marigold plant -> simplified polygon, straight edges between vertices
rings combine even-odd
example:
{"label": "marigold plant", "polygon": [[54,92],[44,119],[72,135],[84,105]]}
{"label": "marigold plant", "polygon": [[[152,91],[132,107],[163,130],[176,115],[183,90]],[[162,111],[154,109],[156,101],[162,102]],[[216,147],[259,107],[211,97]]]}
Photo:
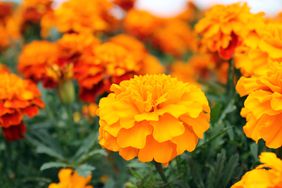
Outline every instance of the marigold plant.
{"label": "marigold plant", "polygon": [[99,141],[102,146],[111,151],[117,151],[124,159],[129,160],[137,156],[140,161],[145,162],[155,161],[164,164],[169,163],[172,159],[186,151],[193,151],[197,144],[199,138],[203,138],[203,134],[209,127],[209,113],[210,111],[207,99],[201,89],[196,85],[182,82],[169,76],[160,74],[161,75],[153,75],[137,76],[127,81],[123,81],[118,85],[112,85],[111,88],[112,93],[105,98],[101,99],[99,104],[100,130]]}

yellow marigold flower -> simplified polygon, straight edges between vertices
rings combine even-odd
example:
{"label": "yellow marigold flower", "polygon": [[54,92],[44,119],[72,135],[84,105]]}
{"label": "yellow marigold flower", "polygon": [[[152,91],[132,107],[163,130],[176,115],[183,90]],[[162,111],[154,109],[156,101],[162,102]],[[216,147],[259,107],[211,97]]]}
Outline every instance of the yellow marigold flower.
{"label": "yellow marigold flower", "polygon": [[[224,59],[230,59],[233,55],[236,48],[240,43],[242,39],[246,38],[247,36],[252,30],[257,20],[261,20],[261,14],[255,15],[251,14],[249,8],[247,4],[235,3],[237,4],[225,5],[216,5],[207,11],[204,17],[200,20],[196,26],[196,32],[200,34],[202,38],[201,41],[205,47],[207,45],[208,50],[212,52],[216,52]],[[252,22],[254,24],[248,24]]]}
{"label": "yellow marigold flower", "polygon": [[21,15],[22,16],[25,23],[29,22],[36,23],[40,23],[41,18],[47,13],[52,10],[52,0],[23,0],[23,4],[22,2],[20,9]]}
{"label": "yellow marigold flower", "polygon": [[244,107],[241,112],[241,115],[246,118],[247,123],[244,127],[244,131],[247,136],[257,141],[261,139],[265,140],[267,146],[271,148],[279,148],[282,144],[282,127],[280,122],[282,115],[282,84],[281,80],[282,76],[282,63],[274,63],[270,64],[268,68],[263,75],[257,76],[253,76],[249,78],[245,77],[241,77],[237,84],[236,89],[241,96],[249,95],[248,96],[244,104]]}
{"label": "yellow marigold flower", "polygon": [[59,69],[57,65],[57,62],[59,53],[57,45],[47,41],[35,41],[31,43],[26,45],[21,53],[19,57],[19,61],[18,68],[20,72],[24,75],[24,77],[32,80],[36,82],[42,81],[45,87],[55,87],[58,81],[53,79],[57,76],[53,76],[55,70]]}
{"label": "yellow marigold flower", "polygon": [[260,162],[263,163],[254,169],[246,173],[239,182],[235,183],[231,188],[281,188],[282,186],[282,160],[278,159],[275,154],[270,152],[263,152],[260,156]]}
{"label": "yellow marigold flower", "polygon": [[130,52],[121,46],[111,42],[107,42],[98,46],[93,48],[92,55],[87,54],[75,65],[74,69],[75,73],[75,77],[78,81],[80,89],[80,97],[85,101],[89,102],[93,102],[96,96],[105,92],[109,90],[110,85],[113,83],[118,83],[123,80],[131,77],[136,73],[140,71],[140,65],[130,53]]}
{"label": "yellow marigold flower", "polygon": [[174,19],[170,19],[172,20],[167,20],[163,25],[163,26],[158,28],[154,33],[153,38],[153,42],[159,49],[165,53],[167,53],[178,57],[183,55],[189,51],[194,50],[195,50],[196,46],[196,37],[195,35],[186,23],[182,21]]}
{"label": "yellow marigold flower", "polygon": [[35,84],[31,83],[30,81],[24,80],[13,74],[6,72],[0,72],[0,78],[1,82],[0,83],[0,127],[2,127],[4,136],[7,140],[16,140],[24,137],[24,133],[26,132],[25,126],[23,123],[23,117],[26,115],[30,117],[34,117],[38,113],[39,109],[44,107],[44,103],[40,100],[40,93]]}
{"label": "yellow marigold flower", "polygon": [[86,185],[91,181],[91,175],[90,175],[86,177],[81,176],[75,171],[71,169],[67,168],[60,170],[58,175],[60,183],[52,183],[47,187],[50,188],[94,188],[94,187],[90,185]]}
{"label": "yellow marigold flower", "polygon": [[45,16],[41,22],[42,28],[42,35],[45,36],[48,34],[48,30],[52,27],[58,28],[59,32],[65,33],[69,32],[82,33],[94,33],[104,31],[111,29],[111,22],[115,19],[111,16],[110,11],[112,7],[112,3],[107,0],[84,0],[82,4],[80,0],[70,0],[63,3],[56,9],[51,13]]}
{"label": "yellow marigold flower", "polygon": [[131,36],[124,34],[120,34],[110,39],[110,41],[123,47],[130,52],[137,62],[140,62],[141,70],[140,74],[149,74],[162,73],[164,72],[164,68],[161,64],[159,60],[155,57],[149,54],[146,49],[143,43]]}
{"label": "yellow marigold flower", "polygon": [[126,16],[124,22],[124,27],[127,32],[137,37],[144,38],[151,36],[156,29],[160,26],[162,22],[161,19],[144,10],[141,10],[131,9]]}
{"label": "yellow marigold flower", "polygon": [[155,161],[164,164],[168,163],[177,156],[186,151],[193,151],[197,144],[199,138],[203,138],[203,134],[209,127],[210,108],[207,100],[204,94],[196,84],[184,83],[167,75],[160,74],[156,75],[135,76],[134,78],[122,82],[118,85],[115,84],[111,86],[111,93],[106,97],[101,99],[99,105],[98,114],[100,118],[99,141],[102,147],[112,151],[117,151],[124,159],[129,160],[137,156],[140,161],[145,162]]}

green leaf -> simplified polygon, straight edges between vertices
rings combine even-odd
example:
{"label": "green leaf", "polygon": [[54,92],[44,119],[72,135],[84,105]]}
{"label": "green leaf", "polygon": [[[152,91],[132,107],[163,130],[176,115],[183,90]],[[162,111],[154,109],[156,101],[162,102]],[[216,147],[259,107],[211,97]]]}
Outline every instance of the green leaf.
{"label": "green leaf", "polygon": [[42,145],[40,147],[39,145],[36,149],[37,154],[38,153],[45,154],[60,160],[64,160],[64,157],[60,154],[58,153],[54,150],[46,146]]}
{"label": "green leaf", "polygon": [[52,168],[64,168],[68,166],[66,163],[58,162],[46,162],[48,163],[44,163],[41,167],[40,169],[41,171]]}

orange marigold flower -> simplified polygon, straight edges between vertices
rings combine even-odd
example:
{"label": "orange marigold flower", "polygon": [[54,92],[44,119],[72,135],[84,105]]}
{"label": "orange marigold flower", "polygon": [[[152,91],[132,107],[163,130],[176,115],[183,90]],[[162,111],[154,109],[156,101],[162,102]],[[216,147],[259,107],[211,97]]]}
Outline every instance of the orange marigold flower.
{"label": "orange marigold flower", "polygon": [[256,35],[252,37],[248,37],[244,42],[244,46],[240,47],[236,53],[236,67],[239,68],[244,76],[251,76],[255,74],[260,74],[264,71],[266,66],[271,62],[276,61],[282,61],[282,29],[281,24],[269,23],[262,26],[258,31],[257,29]]}
{"label": "orange marigold flower", "polygon": [[6,28],[0,23],[0,52],[8,47],[10,43],[10,38],[9,33],[8,33]]}
{"label": "orange marigold flower", "polygon": [[282,127],[280,123],[282,116],[282,84],[281,80],[282,76],[282,63],[274,63],[270,64],[268,68],[263,75],[257,76],[253,76],[249,78],[245,77],[241,77],[237,84],[236,89],[241,96],[249,95],[248,96],[244,104],[244,107],[241,112],[241,115],[246,118],[247,123],[244,127],[244,131],[247,136],[257,141],[261,139],[265,140],[267,146],[271,148],[279,148],[282,144]]}
{"label": "orange marigold flower", "polygon": [[65,168],[60,170],[58,175],[60,183],[52,183],[47,187],[50,188],[92,188],[94,187],[90,185],[86,185],[91,181],[91,175],[90,175],[86,177],[80,176],[77,172],[73,170],[68,168]]}
{"label": "orange marigold flower", "polygon": [[47,41],[35,41],[31,43],[26,45],[21,53],[19,57],[19,61],[18,68],[20,72],[24,75],[24,77],[32,80],[36,82],[42,81],[44,86],[47,87],[55,87],[58,81],[59,80],[53,79],[57,76],[54,76],[54,72],[59,69],[57,65],[58,55],[59,51],[57,45]]}
{"label": "orange marigold flower", "polygon": [[279,159],[274,153],[268,152],[263,152],[260,156],[260,162],[264,164],[262,164],[258,166],[254,169],[246,173],[239,182],[235,183],[231,188],[252,188],[256,187],[267,188],[281,188],[282,186],[282,160]]}
{"label": "orange marigold flower", "polygon": [[118,83],[123,80],[129,78],[134,74],[140,70],[140,65],[136,62],[134,57],[126,49],[121,46],[111,42],[106,42],[106,43],[99,45],[93,49],[92,56],[87,55],[82,57],[80,61],[75,65],[74,69],[75,73],[75,77],[78,81],[80,88],[80,95],[83,100],[89,102],[93,102],[96,96],[105,92],[109,90],[110,85],[113,83]]}
{"label": "orange marigold flower", "polygon": [[19,139],[23,137],[26,130],[23,123],[23,117],[26,115],[30,117],[34,117],[38,112],[39,108],[43,108],[44,104],[40,98],[40,93],[35,84],[27,80],[23,80],[15,75],[10,73],[1,73],[0,76],[0,125],[3,129],[4,135],[9,140],[15,140]]}
{"label": "orange marigold flower", "polygon": [[124,22],[124,27],[126,31],[130,34],[135,35],[133,36],[139,37],[143,39],[152,35],[155,30],[160,26],[162,22],[161,19],[144,10],[141,10],[131,9],[126,16]]}
{"label": "orange marigold flower", "polygon": [[77,62],[82,55],[82,54],[89,55],[92,53],[92,49],[99,44],[100,44],[100,41],[95,37],[91,34],[78,34],[72,33],[74,34],[64,34],[62,38],[57,41],[58,49],[60,53],[59,56],[59,64],[68,64]]}
{"label": "orange marigold flower", "polygon": [[230,59],[233,55],[236,48],[241,42],[242,38],[244,39],[249,33],[253,28],[255,24],[248,24],[251,23],[256,23],[257,20],[261,20],[261,14],[255,15],[251,14],[248,6],[245,4],[235,3],[237,4],[225,5],[218,5],[214,6],[206,12],[205,16],[200,20],[196,26],[196,32],[202,36],[202,42],[204,46],[207,46],[207,49],[212,52],[216,52],[224,59]]}
{"label": "orange marigold flower", "polygon": [[102,147],[112,151],[117,151],[124,159],[129,160],[136,157],[143,162],[155,161],[161,163],[166,164],[186,150],[193,151],[197,144],[199,138],[203,138],[203,134],[209,127],[210,108],[207,100],[204,94],[199,87],[194,84],[184,83],[167,75],[161,74],[157,75],[136,76],[133,78],[122,82],[118,85],[115,84],[111,86],[111,93],[106,97],[101,99],[99,105],[98,114],[100,118],[99,141]]}
{"label": "orange marigold flower", "polygon": [[83,106],[82,111],[83,115],[87,117],[93,118],[93,117],[97,116],[97,111],[98,107],[96,103],[90,103],[90,104]]}
{"label": "orange marigold flower", "polygon": [[112,7],[112,3],[107,0],[84,0],[82,4],[80,0],[70,0],[63,3],[56,9],[51,13],[45,16],[42,21],[41,26],[42,24],[42,35],[44,36],[48,35],[48,30],[52,27],[57,28],[59,32],[66,33],[70,32],[81,33],[93,33],[105,31],[111,29],[111,21],[115,20],[113,16],[111,16],[110,11]]}
{"label": "orange marigold flower", "polygon": [[123,9],[127,11],[128,10],[134,7],[134,5],[136,1],[137,0],[113,0],[113,3],[119,6]]}
{"label": "orange marigold flower", "polygon": [[130,52],[137,62],[140,62],[141,70],[141,74],[147,74],[162,73],[164,72],[164,68],[161,64],[159,60],[155,57],[149,54],[146,49],[143,43],[131,36],[124,34],[120,34],[110,39],[110,41],[123,47]]}
{"label": "orange marigold flower", "polygon": [[42,17],[52,9],[52,0],[23,0],[23,2],[21,5],[20,9],[24,22],[26,22],[39,23]]}
{"label": "orange marigold flower", "polygon": [[183,55],[189,51],[194,50],[195,50],[196,46],[196,37],[195,35],[186,23],[182,21],[174,19],[170,20],[167,20],[163,26],[158,28],[154,33],[153,38],[153,42],[159,49],[165,53],[167,53],[178,57]]}

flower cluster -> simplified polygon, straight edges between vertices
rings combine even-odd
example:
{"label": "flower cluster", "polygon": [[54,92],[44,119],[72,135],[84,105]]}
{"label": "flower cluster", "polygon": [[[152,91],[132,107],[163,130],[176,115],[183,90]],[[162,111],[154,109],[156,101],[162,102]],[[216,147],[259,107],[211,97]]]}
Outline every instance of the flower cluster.
{"label": "flower cluster", "polygon": [[7,140],[16,140],[24,137],[26,131],[25,126],[23,122],[23,117],[26,115],[30,117],[34,117],[38,113],[39,109],[44,107],[44,103],[40,100],[40,93],[34,84],[27,80],[23,80],[17,76],[11,73],[1,71],[0,74],[0,125],[2,128],[4,136]]}
{"label": "flower cluster", "polygon": [[271,188],[280,188],[282,185],[282,160],[277,157],[274,153],[268,152],[263,152],[260,156],[260,162],[263,163],[255,168],[255,169],[248,172],[243,176],[241,180],[232,186],[231,188],[250,188],[254,187]]}
{"label": "flower cluster", "polygon": [[94,187],[90,185],[86,185],[91,181],[91,175],[84,177],[78,174],[79,173],[69,168],[65,168],[60,170],[58,175],[60,183],[52,183],[47,187],[50,188],[92,188]]}
{"label": "flower cluster", "polygon": [[271,63],[263,75],[258,76],[246,77],[241,77],[237,84],[236,88],[238,92],[242,97],[248,95],[243,108],[241,112],[241,115],[246,118],[247,123],[244,127],[244,131],[247,136],[257,141],[262,138],[266,143],[267,146],[271,148],[278,148],[282,146],[282,127],[280,123],[280,120],[282,116],[282,84],[281,80],[282,76],[282,63]]}
{"label": "flower cluster", "polygon": [[110,30],[112,26],[115,22],[115,18],[111,15],[110,11],[113,5],[110,1],[106,0],[84,0],[82,4],[80,0],[70,0],[65,2],[51,12],[44,16],[41,23],[42,29],[42,35],[47,36],[50,28],[55,27],[59,32],[64,33],[74,32],[77,33],[95,33]]}
{"label": "flower cluster", "polygon": [[193,151],[197,144],[199,138],[203,138],[203,134],[209,127],[209,113],[210,111],[207,99],[201,89],[196,85],[182,82],[169,76],[168,75],[154,75],[136,76],[129,80],[121,82],[119,85],[112,85],[110,94],[106,97],[100,100],[98,112],[100,119],[99,140],[101,145],[107,149],[118,152],[124,159],[129,160],[136,157],[143,162],[155,161],[164,164],[169,163],[172,159],[186,151]]}
{"label": "flower cluster", "polygon": [[[214,6],[206,12],[204,17],[197,23],[196,28],[196,32],[202,37],[201,41],[201,45],[205,46],[206,50],[209,51],[218,53],[220,57],[227,60],[233,57],[236,49],[240,44],[244,38],[248,36],[256,27],[256,22],[261,19],[262,15],[260,14],[255,15],[250,13],[249,7],[245,4],[235,3],[237,4],[226,5],[218,5]],[[248,24],[253,23],[255,24]]]}

